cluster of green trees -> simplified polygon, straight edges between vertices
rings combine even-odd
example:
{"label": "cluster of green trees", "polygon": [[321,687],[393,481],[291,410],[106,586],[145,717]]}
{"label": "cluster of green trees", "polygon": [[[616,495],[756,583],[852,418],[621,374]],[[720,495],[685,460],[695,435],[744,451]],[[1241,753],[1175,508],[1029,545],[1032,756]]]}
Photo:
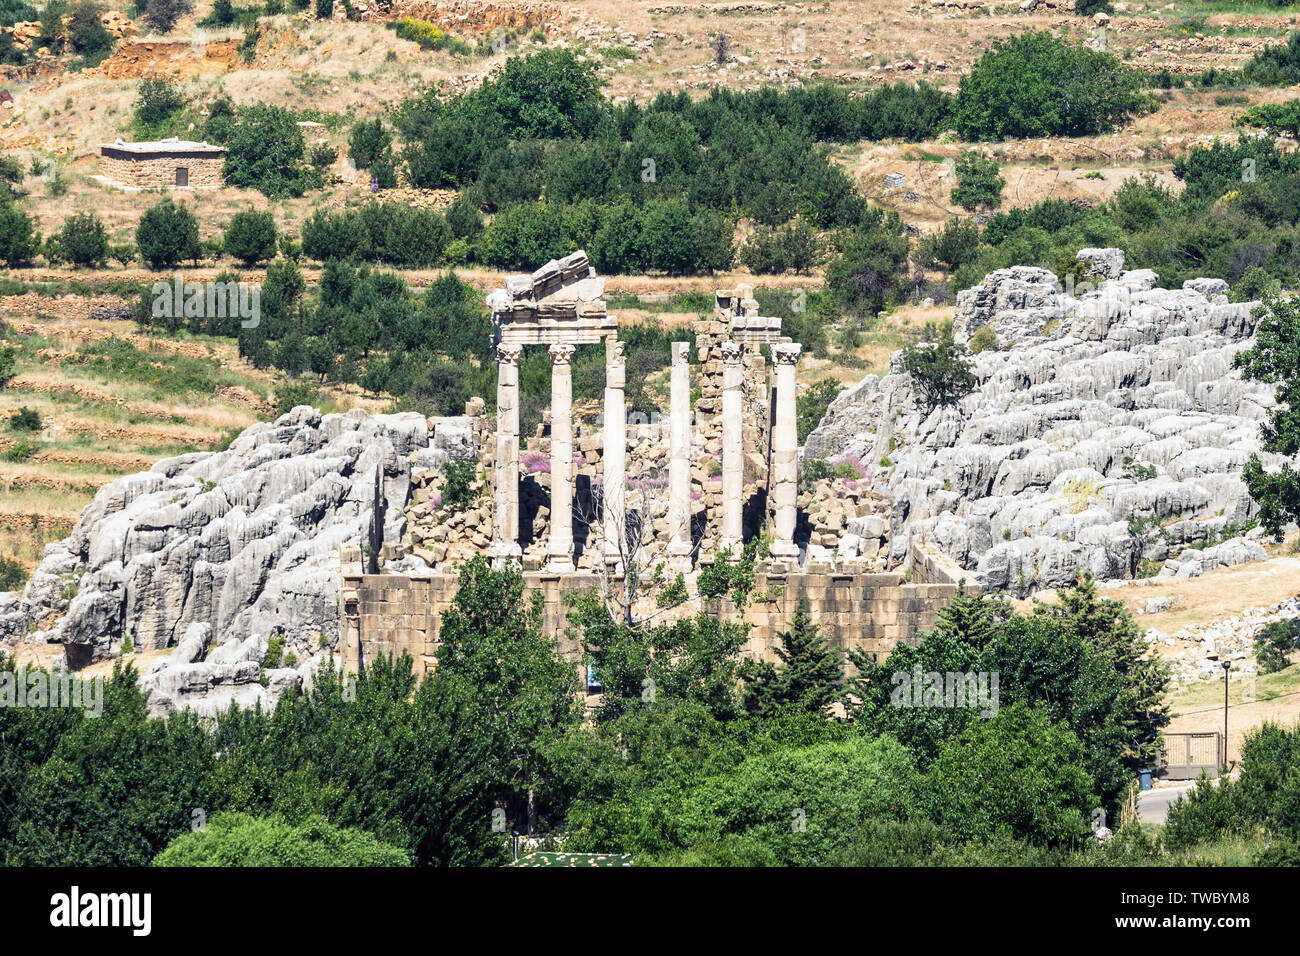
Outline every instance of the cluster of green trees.
{"label": "cluster of green trees", "polygon": [[261,291],[261,319],[257,326],[238,330],[240,353],[258,367],[273,366],[293,376],[307,372],[317,377],[357,382],[372,391],[386,391],[400,398],[404,406],[435,415],[459,414],[469,397],[494,395],[495,366],[489,359],[491,324],[478,292],[448,272],[419,296],[412,294],[400,277],[365,266],[357,267],[333,260],[324,267],[316,295],[308,297],[302,275],[291,261],[279,259],[270,264]]}
{"label": "cluster of green trees", "polygon": [[[1165,850],[1133,823],[1102,848],[1090,838],[1101,809],[1113,827],[1137,769],[1150,765],[1165,721],[1165,674],[1150,656],[1142,630],[1118,602],[1100,599],[1090,581],[1061,592],[1059,604],[1020,614],[995,598],[959,595],[917,646],[900,644],[883,664],[856,652],[852,679],[800,609],[770,665],[741,661],[745,626],[702,613],[670,622],[623,617],[594,594],[573,599],[568,619],[603,693],[603,704],[584,722],[576,669],[542,631],[540,601],[526,598],[520,573],[475,559],[462,568],[459,594],[442,619],[438,669],[418,680],[408,660],[378,660],[353,680],[326,667],[307,694],[286,693],[272,712],[231,710],[206,727],[190,713],[150,720],[133,672],[120,667],[105,688],[103,716],[91,719],[75,709],[0,709],[0,800],[19,812],[0,817],[0,858],[10,864],[190,865],[203,862],[488,865],[505,861],[510,831],[563,835],[565,849],[633,853],[640,864],[782,865],[1107,864],[1156,862],[1228,833],[1254,841],[1261,862],[1295,858],[1300,831],[1300,732],[1268,729],[1247,739],[1240,782],[1202,788],[1172,812]],[[900,706],[898,676],[995,672],[1001,680],[986,707]],[[753,600],[751,565],[743,561],[701,581],[707,599]],[[648,586],[669,602],[680,584],[656,576]],[[209,823],[192,833],[196,809]]]}
{"label": "cluster of green trees", "polygon": [[[499,267],[518,269],[584,247],[603,271],[701,272],[727,268],[733,263],[732,235],[737,217],[749,217],[768,230],[797,222],[797,250],[787,241],[776,255],[766,232],[753,256],[766,269],[808,269],[818,258],[811,236],[820,230],[854,230],[864,219],[866,204],[819,144],[899,136],[914,138],[931,135],[950,112],[949,97],[923,84],[887,86],[858,99],[827,83],[788,91],[764,90],[742,94],[719,89],[697,103],[684,94],[661,94],[647,108],[633,103],[615,107],[601,95],[594,65],[562,49],[510,60],[502,71],[473,92],[447,100],[434,90],[404,103],[392,119],[402,147],[381,119],[357,124],[349,144],[357,167],[371,170],[379,186],[394,178],[399,164],[415,186],[462,190],[461,222],[453,226],[457,255]],[[494,216],[485,229],[478,219],[481,210]]]}
{"label": "cluster of green trees", "polygon": [[0,258],[10,265],[21,265],[40,253],[52,262],[65,262],[84,267],[100,265],[110,259],[127,264],[139,258],[154,269],[175,267],[178,263],[226,253],[249,267],[274,258],[280,246],[278,232],[270,211],[243,210],[234,214],[222,238],[206,244],[200,241],[197,216],[185,205],[177,204],[168,196],[144,212],[137,224],[134,244],[112,245],[100,218],[92,212],[76,213],[66,219],[58,231],[43,239],[36,231],[34,220],[11,202],[0,201]]}
{"label": "cluster of green trees", "polygon": [[1045,31],[1025,33],[993,44],[970,73],[962,78],[954,106],[952,126],[964,139],[971,140],[1093,135],[1113,129],[1135,114],[1154,107],[1154,101],[1143,91],[1148,82],[1143,73],[1126,65],[1112,54],[1068,42]]}
{"label": "cluster of green trees", "polygon": [[[491,349],[491,322],[479,291],[448,272],[419,294],[412,293],[398,275],[334,260],[327,262],[314,296],[309,296],[300,272],[291,261],[278,259],[270,264],[261,292],[261,320],[257,327],[216,333],[238,335],[240,353],[259,367],[273,366],[291,375],[310,373],[316,377],[356,382],[372,392],[384,391],[397,397],[402,406],[429,415],[459,414],[470,397],[483,396],[491,402],[495,394],[495,364]],[[635,323],[621,329],[620,338],[627,343],[630,410],[650,411],[658,406],[646,390],[646,379],[669,364],[671,341],[689,339],[689,329],[663,330],[655,323]],[[520,370],[523,427],[534,427],[550,399],[550,366],[545,351],[526,350]],[[573,362],[573,387],[575,399],[596,399],[603,395],[605,367],[603,350],[598,346],[580,347]]]}
{"label": "cluster of green trees", "polygon": [[1221,277],[1234,286],[1233,298],[1245,301],[1276,285],[1293,286],[1300,278],[1300,156],[1280,150],[1270,135],[1258,135],[1193,148],[1174,162],[1174,172],[1187,187],[1177,195],[1152,178],[1127,180],[1110,200],[1088,210],[1054,198],[994,215],[983,227],[955,220],[919,244],[916,257],[925,265],[953,271],[953,285],[962,289],[978,283],[989,271],[1014,265],[1035,265],[1055,270],[1062,277],[1073,269],[1074,252],[1083,247],[1117,247],[1126,250],[1128,268],[1153,268],[1165,287],[1178,287],[1186,279],[1200,276]]}

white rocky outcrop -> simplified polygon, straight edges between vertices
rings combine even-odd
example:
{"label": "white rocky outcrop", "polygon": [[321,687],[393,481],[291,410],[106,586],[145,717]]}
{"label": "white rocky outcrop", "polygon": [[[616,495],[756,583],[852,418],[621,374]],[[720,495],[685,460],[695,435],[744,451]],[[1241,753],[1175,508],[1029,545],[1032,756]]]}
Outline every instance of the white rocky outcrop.
{"label": "white rocky outcrop", "polygon": [[[100,490],[66,540],[50,545],[22,595],[0,603],[0,641],[47,641],[65,644],[68,665],[74,668],[118,654],[127,636],[136,650],[177,647],[172,656],[143,680],[162,701],[201,697],[217,688],[247,688],[226,696],[247,701],[263,697],[258,671],[269,637],[280,634],[286,650],[305,662],[334,644],[339,630],[339,547],[359,544],[374,567],[383,546],[401,541],[413,468],[433,467],[448,451],[430,443],[428,423],[421,414],[369,415],[362,411],[326,415],[303,405],[274,421],[249,427],[224,452],[191,454],[159,461],[150,471],[117,479]],[[288,676],[268,671],[272,686]]]}
{"label": "white rocky outcrop", "polygon": [[[1050,271],[1022,266],[993,272],[980,286],[960,292],[953,324],[955,338],[963,343],[984,325],[992,326],[1000,347],[971,357],[979,387],[957,404],[926,412],[914,402],[911,382],[897,362],[883,379],[872,375],[837,397],[806,444],[805,459],[850,455],[879,464],[874,486],[891,497],[890,559],[900,562],[914,538],[952,557],[985,588],[1029,591],[1068,583],[1085,570],[1104,580],[1131,577],[1141,562],[1167,562],[1160,575],[1186,577],[1206,569],[1264,557],[1262,547],[1234,533],[1256,510],[1241,480],[1242,465],[1260,447],[1259,426],[1274,404],[1272,386],[1244,380],[1231,368],[1234,353],[1252,344],[1255,303],[1229,304],[1221,279],[1190,279],[1180,291],[1158,288],[1151,270],[1124,271],[1120,250],[1083,250],[1080,255],[1096,282],[1067,294]],[[1278,464],[1276,456],[1261,455],[1266,467]]]}

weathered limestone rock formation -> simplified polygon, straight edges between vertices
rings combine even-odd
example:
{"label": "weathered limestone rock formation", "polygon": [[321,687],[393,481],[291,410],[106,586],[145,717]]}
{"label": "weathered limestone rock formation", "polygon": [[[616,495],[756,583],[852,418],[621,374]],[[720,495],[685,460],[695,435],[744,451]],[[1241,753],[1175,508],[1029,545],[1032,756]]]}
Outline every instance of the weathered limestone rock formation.
{"label": "weathered limestone rock formation", "polygon": [[891,497],[890,558],[898,563],[914,538],[951,556],[983,587],[1024,592],[1067,583],[1084,570],[1106,580],[1140,575],[1187,576],[1213,566],[1263,557],[1259,544],[1236,536],[1255,510],[1240,477],[1243,464],[1259,447],[1259,425],[1274,402],[1271,386],[1242,380],[1231,368],[1232,355],[1251,344],[1253,304],[1229,304],[1221,280],[1191,280],[1180,290],[1159,289],[1150,270],[1124,271],[1120,250],[1085,250],[1078,255],[1098,278],[1097,287],[1068,296],[1047,270],[1021,267],[994,272],[979,286],[959,294],[954,335],[962,343],[984,325],[992,326],[1002,347],[972,356],[979,388],[956,405],[926,413],[914,402],[910,380],[896,365],[883,379],[871,375],[836,399],[806,443],[805,460],[847,454],[875,464],[874,485]]}
{"label": "weathered limestone rock formation", "polygon": [[303,405],[273,422],[250,426],[224,452],[191,454],[159,461],[150,471],[117,479],[100,490],[65,541],[51,544],[14,610],[0,614],[0,625],[9,639],[64,643],[68,665],[75,667],[116,655],[126,636],[137,650],[175,646],[196,625],[208,625],[218,646],[230,638],[264,642],[275,633],[301,660],[332,644],[338,632],[338,550],[342,544],[363,544],[374,562],[383,546],[401,540],[412,465],[428,467],[447,451],[430,445],[425,418],[415,414],[370,416],[360,411],[326,415]]}

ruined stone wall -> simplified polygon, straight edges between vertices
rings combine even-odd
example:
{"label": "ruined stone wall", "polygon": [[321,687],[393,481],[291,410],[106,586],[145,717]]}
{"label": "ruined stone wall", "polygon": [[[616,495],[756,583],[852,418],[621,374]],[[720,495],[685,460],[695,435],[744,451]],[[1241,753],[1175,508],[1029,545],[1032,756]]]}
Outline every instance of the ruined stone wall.
{"label": "ruined stone wall", "polygon": [[[932,626],[943,606],[957,593],[958,585],[946,576],[947,563],[914,549],[910,571],[865,573],[813,569],[783,575],[758,570],[753,596],[742,617],[751,627],[744,655],[770,659],[779,634],[790,627],[799,600],[806,600],[811,620],[818,625],[829,646],[841,652],[860,647],[884,659],[899,641],[916,642],[918,635]],[[384,655],[410,653],[418,672],[433,668],[441,616],[454,600],[458,578],[453,574],[436,573],[422,577],[363,573],[359,564],[344,560],[342,587],[344,667],[349,670]],[[525,589],[542,593],[545,632],[559,639],[561,652],[578,663],[581,648],[565,634],[565,595],[595,590],[600,580],[591,573],[558,574],[526,570]],[[739,612],[729,599],[704,602],[705,612],[732,618]]]}
{"label": "ruined stone wall", "polygon": [[155,188],[176,189],[176,171],[179,167],[188,169],[190,188],[219,188],[222,184],[223,156],[180,156],[129,158],[105,155],[100,157],[100,174],[122,185],[144,189]]}

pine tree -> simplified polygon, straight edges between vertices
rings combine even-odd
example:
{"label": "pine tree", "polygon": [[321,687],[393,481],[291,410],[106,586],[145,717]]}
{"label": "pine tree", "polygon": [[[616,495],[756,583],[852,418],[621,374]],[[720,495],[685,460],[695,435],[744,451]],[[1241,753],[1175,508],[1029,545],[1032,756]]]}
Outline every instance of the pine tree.
{"label": "pine tree", "polygon": [[1039,605],[1034,614],[1056,619],[1110,662],[1125,683],[1126,708],[1128,712],[1129,745],[1135,765],[1144,764],[1155,758],[1161,729],[1169,722],[1168,708],[1164,701],[1168,680],[1167,669],[1146,639],[1144,631],[1120,601],[1099,598],[1097,586],[1091,574],[1086,574],[1069,589],[1058,589],[1059,606]]}
{"label": "pine tree", "polygon": [[779,635],[780,644],[773,650],[781,664],[779,668],[771,663],[748,661],[741,667],[741,675],[746,683],[745,696],[745,709],[759,716],[767,716],[782,707],[792,705],[814,712],[822,712],[837,697],[843,676],[842,665],[837,655],[827,645],[808,615],[806,601],[800,599],[791,628]]}

